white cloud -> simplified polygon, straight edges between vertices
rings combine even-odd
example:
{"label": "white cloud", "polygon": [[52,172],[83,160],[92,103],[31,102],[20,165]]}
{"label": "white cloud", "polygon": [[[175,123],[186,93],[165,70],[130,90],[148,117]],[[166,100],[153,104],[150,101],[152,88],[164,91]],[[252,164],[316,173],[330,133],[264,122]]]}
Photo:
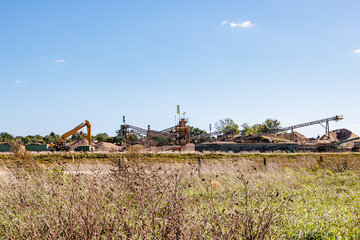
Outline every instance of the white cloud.
{"label": "white cloud", "polygon": [[360,49],[358,49],[353,52],[356,54],[360,54]]}
{"label": "white cloud", "polygon": [[47,59],[49,57],[47,56],[41,56],[40,59]]}
{"label": "white cloud", "polygon": [[230,24],[228,25],[232,28],[234,28],[238,27],[245,28],[253,27],[254,25],[251,21],[237,22],[239,23],[233,22],[224,21],[219,25],[225,25]]}
{"label": "white cloud", "polygon": [[53,63],[64,63],[68,61],[64,59],[57,59],[53,61],[55,62]]}
{"label": "white cloud", "polygon": [[24,84],[28,81],[23,81],[15,80],[14,83],[19,84]]}
{"label": "white cloud", "polygon": [[234,28],[237,27],[246,28],[251,27],[254,25],[250,22],[252,21],[246,21],[239,23],[231,22],[229,23],[230,27]]}

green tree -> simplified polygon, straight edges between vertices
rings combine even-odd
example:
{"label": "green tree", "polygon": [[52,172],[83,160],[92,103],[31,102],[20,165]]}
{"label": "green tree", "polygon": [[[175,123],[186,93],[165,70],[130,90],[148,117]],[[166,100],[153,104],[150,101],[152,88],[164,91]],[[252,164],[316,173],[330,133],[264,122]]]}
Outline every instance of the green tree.
{"label": "green tree", "polygon": [[109,137],[107,133],[100,133],[98,134],[94,137],[98,142],[106,142]]}
{"label": "green tree", "polygon": [[245,123],[241,126],[243,127],[243,131],[244,131],[246,135],[251,134],[257,134],[261,133],[265,129],[265,125],[263,124],[255,124],[251,126],[250,126],[246,123]]}
{"label": "green tree", "polygon": [[45,137],[43,138],[45,143],[49,143],[54,142],[53,138],[48,135],[45,135],[47,136],[43,136]]}
{"label": "green tree", "polygon": [[70,141],[73,141],[71,142],[76,141],[77,141],[83,138],[83,136],[78,132],[75,133],[71,136]]}
{"label": "green tree", "polygon": [[11,142],[9,141],[14,140],[14,136],[6,132],[1,132],[0,135],[0,142]]}
{"label": "green tree", "polygon": [[267,133],[270,132],[281,129],[280,122],[279,120],[273,119],[266,119],[264,123],[258,124],[260,123],[257,123],[251,126],[247,123],[245,123],[242,125],[243,131],[246,135],[251,134]]}
{"label": "green tree", "polygon": [[268,132],[275,131],[281,129],[280,122],[279,120],[273,119],[266,119],[264,123],[263,122],[264,127],[265,128],[261,131],[265,133]]}
{"label": "green tree", "polygon": [[16,136],[18,137],[15,137],[15,141],[18,143],[20,143],[20,144],[24,142],[24,137],[20,136]]}
{"label": "green tree", "polygon": [[247,123],[246,123],[242,124],[243,131],[242,129],[242,131],[243,135],[247,135],[252,134],[252,130],[251,126]]}
{"label": "green tree", "polygon": [[[190,125],[190,135],[191,137],[195,137],[190,141],[203,142],[210,141],[211,139],[211,138],[207,133],[206,131],[198,128],[192,127]],[[196,136],[201,136],[197,138],[196,139]],[[202,136],[201,135],[204,135]]]}
{"label": "green tree", "polygon": [[121,144],[125,142],[125,136],[121,136],[119,135],[114,138],[116,139],[114,139],[116,144]]}
{"label": "green tree", "polygon": [[199,128],[194,127],[190,126],[190,135],[193,136],[198,136],[203,134],[207,134],[207,133],[206,131]]}
{"label": "green tree", "polygon": [[168,138],[165,136],[155,136],[151,138],[156,141],[158,145],[159,146],[163,146],[168,144]]}
{"label": "green tree", "polygon": [[127,138],[127,141],[133,143],[137,142],[138,141],[138,137],[136,135],[132,134],[133,135],[129,135]]}
{"label": "green tree", "polygon": [[26,136],[23,140],[24,145],[25,144],[28,144],[32,142],[31,138],[28,136]]}
{"label": "green tree", "polygon": [[35,135],[33,139],[33,142],[38,143],[45,143],[45,142],[42,136],[40,135]]}
{"label": "green tree", "polygon": [[47,135],[43,138],[46,143],[50,143],[59,141],[60,140],[60,136],[56,134],[53,132],[52,132],[48,135]]}
{"label": "green tree", "polygon": [[220,120],[219,121],[215,123],[215,127],[216,131],[220,131],[224,133],[231,131],[234,133],[232,134],[239,134],[239,127],[232,119],[228,118]]}

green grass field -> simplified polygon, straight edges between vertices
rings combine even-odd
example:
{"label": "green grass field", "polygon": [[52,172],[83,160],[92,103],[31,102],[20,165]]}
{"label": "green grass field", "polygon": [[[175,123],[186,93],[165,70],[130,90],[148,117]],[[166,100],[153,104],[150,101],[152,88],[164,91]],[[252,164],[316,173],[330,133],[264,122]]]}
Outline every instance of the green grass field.
{"label": "green grass field", "polygon": [[[360,239],[360,155],[355,153],[327,154],[285,154],[281,153],[265,154],[171,154],[153,155],[134,152],[124,154],[89,154],[39,155],[17,154],[0,156],[2,164],[0,175],[0,236],[4,239],[198,239]],[[262,165],[265,157],[268,165]],[[201,166],[197,163],[201,156]]]}

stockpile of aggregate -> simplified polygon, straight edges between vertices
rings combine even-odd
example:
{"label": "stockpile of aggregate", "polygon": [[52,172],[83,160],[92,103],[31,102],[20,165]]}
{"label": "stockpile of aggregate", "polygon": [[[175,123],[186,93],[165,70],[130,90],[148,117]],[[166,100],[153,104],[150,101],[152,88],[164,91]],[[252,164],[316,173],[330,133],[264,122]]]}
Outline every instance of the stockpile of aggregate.
{"label": "stockpile of aggregate", "polygon": [[[320,138],[320,140],[322,140],[334,143],[342,141],[348,140],[359,137],[359,136],[355,134],[351,131],[347,129],[343,128],[344,129],[339,129],[331,131],[329,134],[329,136],[325,135]],[[344,143],[339,146],[350,148],[352,148],[354,145],[354,141],[349,142],[345,143]],[[358,139],[357,141],[359,141]]]}
{"label": "stockpile of aggregate", "polygon": [[[72,151],[79,146],[84,146],[89,145],[87,140],[86,139],[82,139],[74,142],[66,143],[66,146],[70,147],[70,151],[71,149]],[[91,142],[91,146],[93,146],[94,142],[92,140]]]}
{"label": "stockpile of aggregate", "polygon": [[[311,139],[305,143],[312,143],[316,144],[321,143],[334,143],[342,141],[348,140],[359,137],[359,136],[355,134],[351,131],[347,129],[343,128],[344,129],[340,129],[334,130],[329,132],[329,136],[326,134],[321,137],[322,138],[316,139]],[[352,142],[347,142],[340,145],[340,147],[351,148],[354,146],[354,142],[356,141],[350,141]],[[360,140],[355,140],[358,141]]]}
{"label": "stockpile of aggregate", "polygon": [[112,152],[117,152],[122,151],[124,147],[118,146],[112,143],[104,142],[100,142],[94,145],[95,151]]}

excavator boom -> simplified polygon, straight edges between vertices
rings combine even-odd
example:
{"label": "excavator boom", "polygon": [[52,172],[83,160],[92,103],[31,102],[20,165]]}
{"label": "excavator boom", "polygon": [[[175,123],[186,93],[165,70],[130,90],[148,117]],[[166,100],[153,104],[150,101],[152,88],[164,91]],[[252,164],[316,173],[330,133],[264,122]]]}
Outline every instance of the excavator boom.
{"label": "excavator boom", "polygon": [[89,121],[85,120],[85,121],[73,129],[63,134],[58,142],[54,144],[53,148],[57,149],[61,149],[62,142],[63,143],[64,143],[66,139],[84,127],[87,126],[87,135],[88,145],[91,145],[91,125]]}

